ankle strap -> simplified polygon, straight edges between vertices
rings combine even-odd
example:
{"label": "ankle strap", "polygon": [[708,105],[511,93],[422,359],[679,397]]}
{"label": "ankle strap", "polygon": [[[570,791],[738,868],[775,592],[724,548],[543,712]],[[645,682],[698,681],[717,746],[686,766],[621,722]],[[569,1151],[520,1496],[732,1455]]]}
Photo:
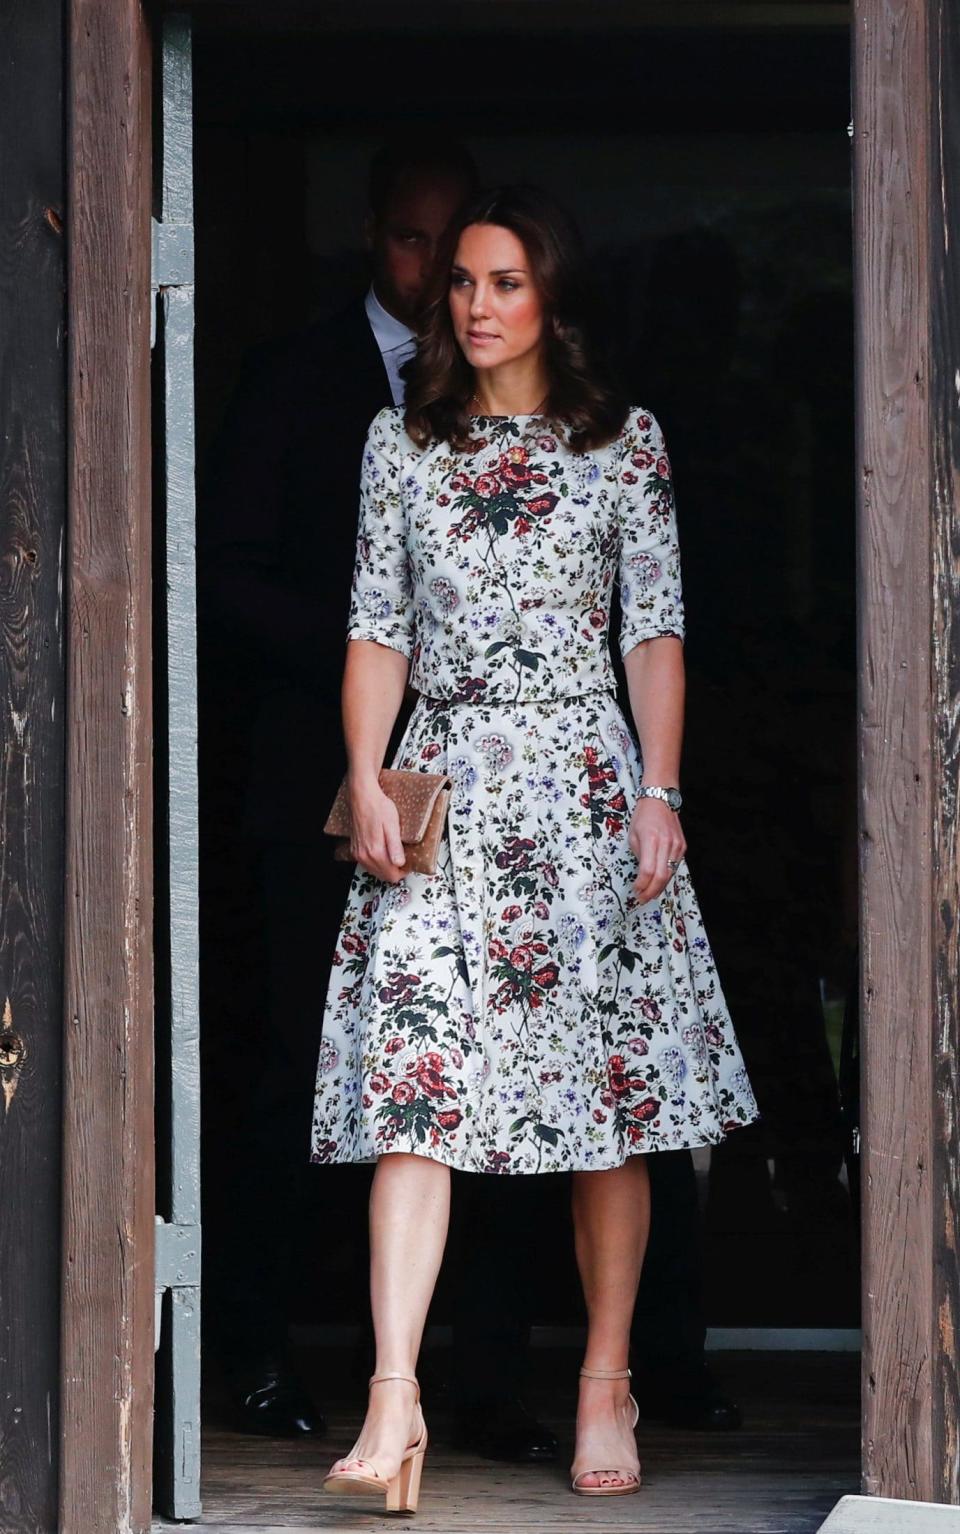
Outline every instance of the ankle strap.
{"label": "ankle strap", "polygon": [[598,1369],[592,1369],[582,1366],[579,1371],[581,1376],[589,1378],[605,1380],[614,1379],[632,1378],[631,1370],[627,1368],[620,1370]]}
{"label": "ankle strap", "polygon": [[378,1381],[396,1379],[402,1380],[413,1384],[419,1388],[417,1377],[396,1371],[385,1371],[380,1373],[372,1375],[369,1380],[370,1385]]}

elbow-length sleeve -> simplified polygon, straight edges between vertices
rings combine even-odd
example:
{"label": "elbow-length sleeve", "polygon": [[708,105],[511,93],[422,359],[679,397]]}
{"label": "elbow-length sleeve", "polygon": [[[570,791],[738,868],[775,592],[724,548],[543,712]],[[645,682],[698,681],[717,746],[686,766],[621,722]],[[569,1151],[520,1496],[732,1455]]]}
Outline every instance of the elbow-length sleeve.
{"label": "elbow-length sleeve", "polygon": [[406,544],[406,522],[401,491],[401,414],[396,408],[387,408],[376,414],[369,428],[362,456],[358,534],[346,638],[371,640],[398,651],[410,659],[414,645],[414,615],[412,583]]}
{"label": "elbow-length sleeve", "polygon": [[684,640],[685,630],[678,531],[670,465],[660,425],[647,410],[632,411],[625,430],[625,450],[621,470],[618,496],[620,536],[618,580],[622,615],[619,640],[621,657],[626,655],[639,641],[670,634]]}

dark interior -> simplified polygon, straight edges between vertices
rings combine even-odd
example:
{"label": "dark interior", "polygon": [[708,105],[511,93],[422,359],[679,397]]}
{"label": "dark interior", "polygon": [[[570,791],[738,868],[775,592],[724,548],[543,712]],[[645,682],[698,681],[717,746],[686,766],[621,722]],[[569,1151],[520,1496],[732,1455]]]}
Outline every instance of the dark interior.
{"label": "dark interior", "polygon": [[[361,236],[367,158],[390,133],[415,123],[463,138],[477,157],[484,180],[538,180],[574,208],[590,249],[608,337],[638,399],[657,413],[673,458],[688,617],[684,832],[707,927],[764,1120],[694,1157],[704,1218],[707,1318],[711,1327],[846,1328],[859,1324],[854,1094],[845,1085],[855,1056],[856,875],[855,606],[848,34],[845,27],[629,26],[619,8],[594,7],[578,29],[568,8],[501,6],[412,9],[403,31],[389,31],[391,11],[371,31],[334,8],[323,25],[303,17],[259,27],[228,9],[199,12],[195,33],[198,459],[202,465],[247,347],[334,312],[369,280]],[[239,827],[248,703],[243,677],[201,653],[201,973],[204,1065],[205,1260],[214,1263],[218,1219],[258,1217],[231,1186],[256,1098],[258,1062],[273,1045],[264,1027],[264,964],[253,851]],[[296,1313],[309,1327],[353,1327],[366,1315],[365,1192],[369,1168],[305,1168],[317,1217],[309,1232]],[[528,1201],[538,1231],[537,1325],[569,1328],[582,1322],[563,1179],[540,1177]],[[470,1246],[456,1230],[431,1320],[448,1321],[450,1277]],[[318,934],[318,1030],[332,934]]]}

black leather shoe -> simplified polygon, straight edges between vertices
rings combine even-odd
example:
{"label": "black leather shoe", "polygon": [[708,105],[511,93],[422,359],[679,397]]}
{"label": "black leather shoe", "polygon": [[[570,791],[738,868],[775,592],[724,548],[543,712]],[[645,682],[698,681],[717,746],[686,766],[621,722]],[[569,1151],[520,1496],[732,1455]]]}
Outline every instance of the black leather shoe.
{"label": "black leather shoe", "polygon": [[457,1446],[491,1459],[517,1463],[551,1461],[557,1457],[558,1441],[554,1434],[535,1418],[519,1399],[480,1406],[462,1407],[454,1411],[453,1440]]}
{"label": "black leather shoe", "polygon": [[641,1419],[658,1421],[677,1428],[711,1431],[724,1431],[739,1428],[742,1424],[742,1413],[738,1404],[725,1393],[706,1366],[693,1370],[681,1366],[674,1370],[650,1371],[645,1369],[637,1371],[637,1387],[634,1392],[639,1402]]}
{"label": "black leather shoe", "polygon": [[235,1423],[239,1431],[273,1437],[296,1438],[322,1434],[327,1426],[323,1417],[315,1407],[306,1388],[291,1368],[270,1360],[261,1366],[227,1370],[228,1381]]}

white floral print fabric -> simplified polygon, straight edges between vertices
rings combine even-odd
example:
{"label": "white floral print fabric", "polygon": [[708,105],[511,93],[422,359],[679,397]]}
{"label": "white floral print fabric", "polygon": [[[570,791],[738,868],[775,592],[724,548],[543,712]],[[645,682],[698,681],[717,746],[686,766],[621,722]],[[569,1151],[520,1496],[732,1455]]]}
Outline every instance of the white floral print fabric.
{"label": "white floral print fabric", "polygon": [[322,1030],[310,1153],[317,1163],[370,1160],[387,1151],[418,1152],[464,1170],[517,1173],[614,1167],[632,1153],[716,1142],[758,1116],[685,859],[657,900],[640,905],[632,889],[637,864],[626,838],[642,770],[640,751],[615,698],[608,634],[611,590],[620,584],[622,654],[653,636],[685,636],[680,561],[668,456],[658,424],[647,410],[632,408],[620,437],[603,449],[574,455],[541,416],[477,417],[470,451],[458,454],[442,443],[420,451],[406,435],[401,408],[382,410],[370,425],[362,466],[360,521],[348,636],[385,644],[408,657],[418,699],[391,765],[450,774],[453,791],[438,871],[387,885],[358,867],[352,882],[333,959]]}

